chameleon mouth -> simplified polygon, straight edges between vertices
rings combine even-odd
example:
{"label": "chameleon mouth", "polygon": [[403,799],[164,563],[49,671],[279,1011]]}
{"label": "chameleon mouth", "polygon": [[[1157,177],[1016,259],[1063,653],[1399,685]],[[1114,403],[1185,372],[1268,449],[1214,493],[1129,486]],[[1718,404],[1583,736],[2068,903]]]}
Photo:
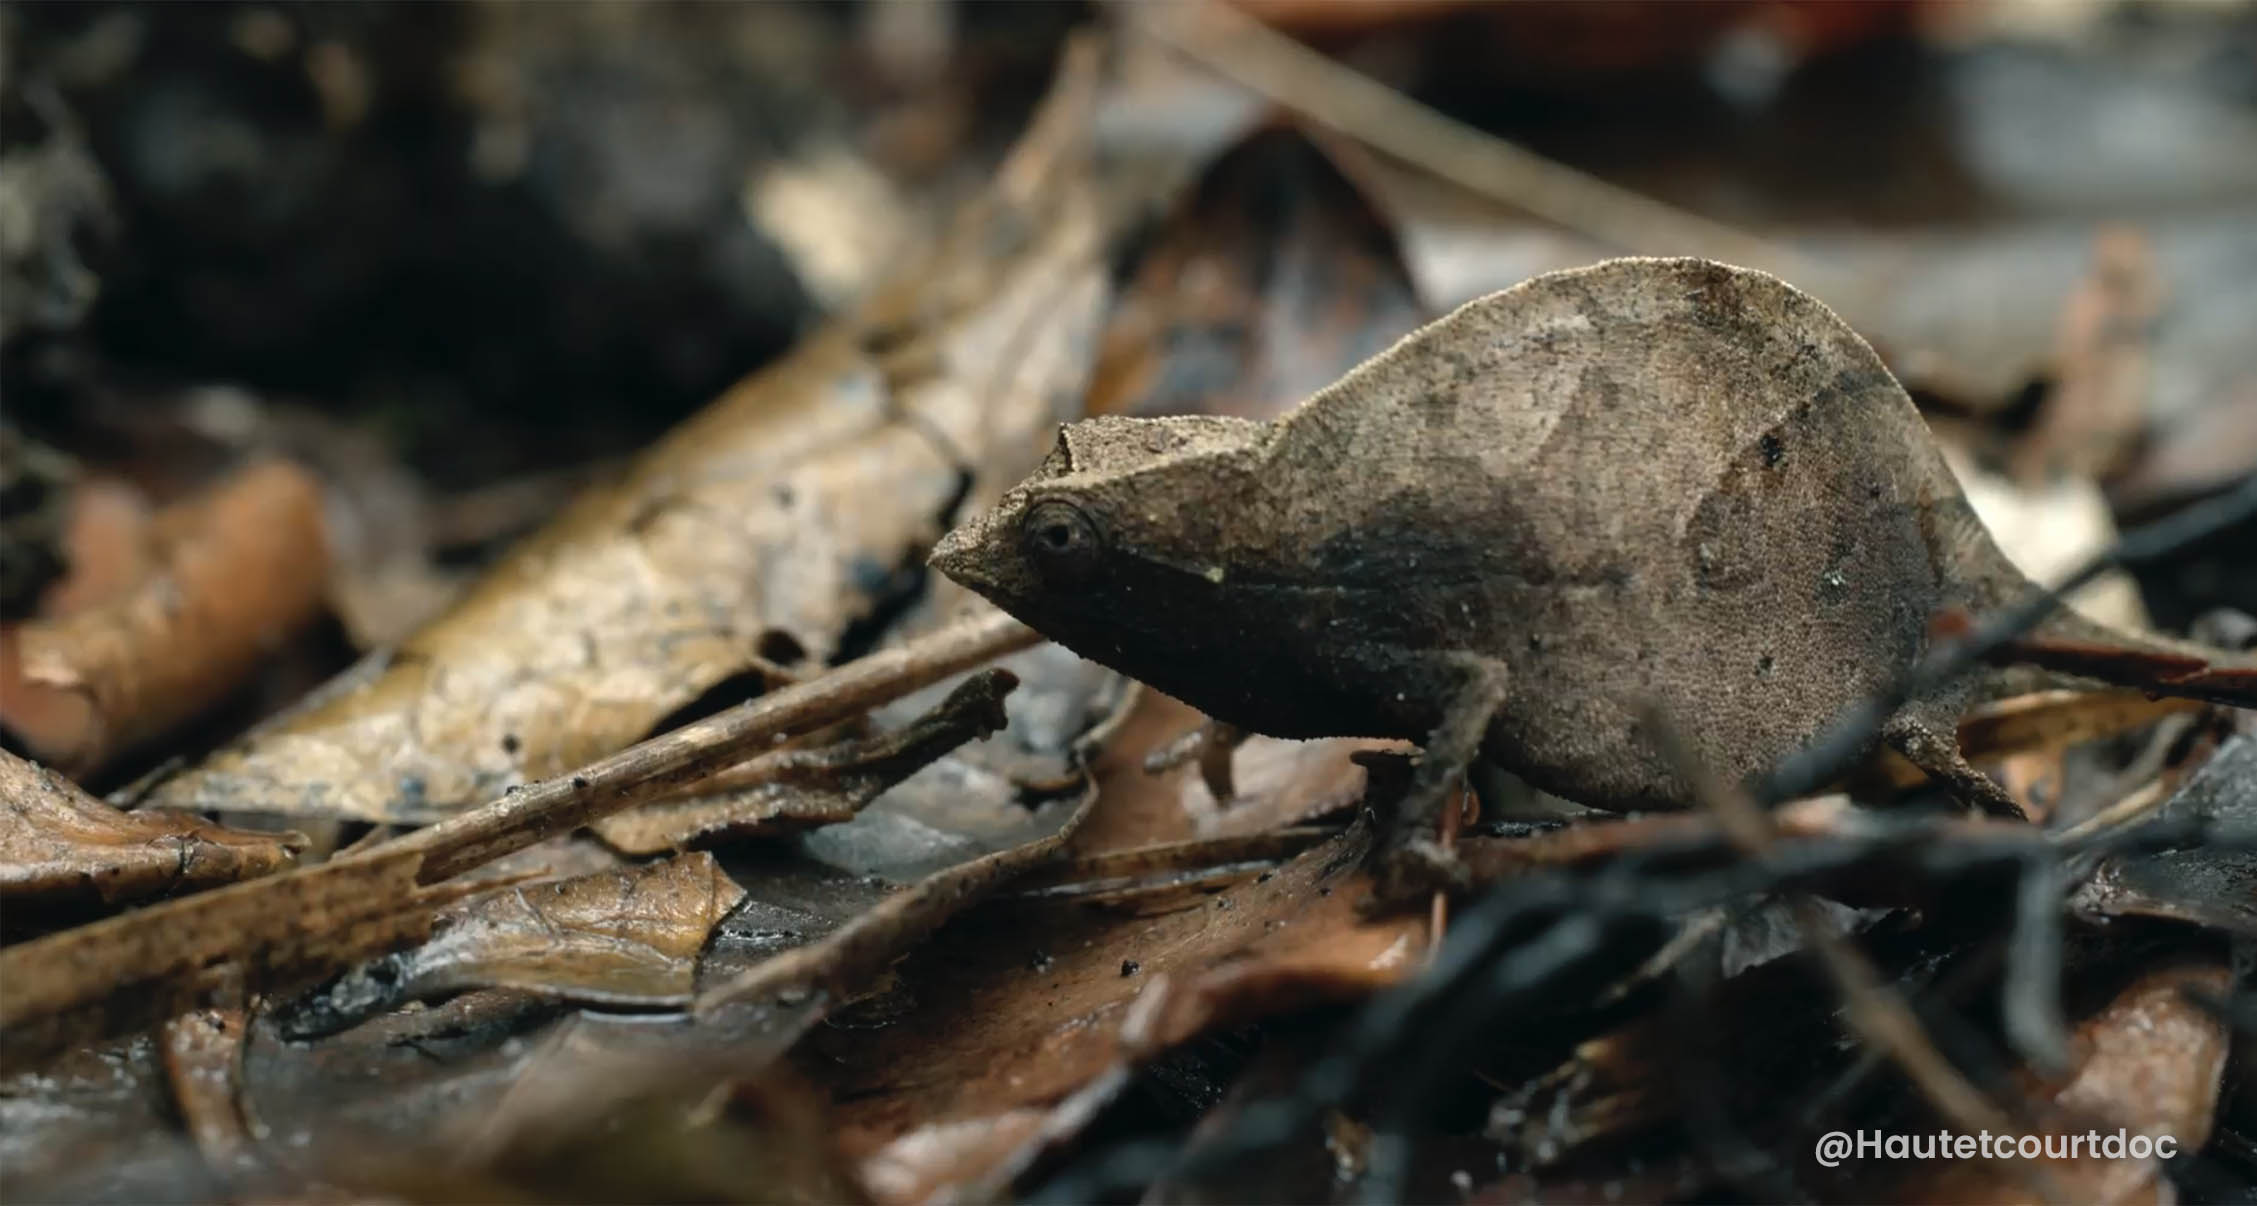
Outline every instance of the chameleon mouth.
{"label": "chameleon mouth", "polygon": [[957,527],[946,534],[935,546],[928,557],[928,565],[955,581],[984,594],[995,584],[981,569],[980,559],[976,554],[978,540],[977,523]]}

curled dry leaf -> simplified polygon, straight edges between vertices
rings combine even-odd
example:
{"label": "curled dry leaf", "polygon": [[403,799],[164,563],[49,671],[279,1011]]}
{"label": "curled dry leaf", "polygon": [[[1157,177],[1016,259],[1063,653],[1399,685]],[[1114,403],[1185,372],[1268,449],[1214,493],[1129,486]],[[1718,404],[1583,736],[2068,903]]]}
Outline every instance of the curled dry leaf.
{"label": "curled dry leaf", "polygon": [[290,865],[298,839],[291,835],[233,830],[190,816],[165,812],[123,812],[91,797],[53,771],[0,750],[0,900],[95,901],[108,904],[174,890],[191,890],[260,876]]}
{"label": "curled dry leaf", "polygon": [[184,720],[234,687],[263,655],[318,612],[327,569],[319,487],[302,469],[276,460],[248,467],[199,498],[167,510],[157,524],[158,571],[126,595],[61,618],[26,622],[0,640],[0,720],[34,755],[81,776],[115,754]]}
{"label": "curled dry leaf", "polygon": [[[2257,852],[2197,841],[2182,848],[2119,853],[2104,860],[2071,897],[2072,906],[2088,917],[2147,916],[2181,920],[2257,938]],[[2157,819],[2248,833],[2257,827],[2257,736],[2243,734],[2230,739],[2158,810]]]}
{"label": "curled dry leaf", "polygon": [[1104,329],[1088,405],[1090,413],[1166,414],[1192,412],[1270,418],[1323,387],[1426,319],[1391,227],[1358,188],[1305,133],[1289,124],[1258,129],[1209,165],[1172,211],[1139,257]]}
{"label": "curled dry leaf", "polygon": [[601,819],[591,828],[611,847],[629,855],[651,854],[700,842],[788,831],[847,821],[880,794],[956,747],[1003,729],[1007,723],[1003,700],[1017,680],[1005,670],[990,670],[964,680],[938,705],[897,731],[808,750],[788,750],[758,757],[723,774],[727,789],[713,792],[714,780],[699,785],[688,798],[660,802]]}
{"label": "curled dry leaf", "polygon": [[[696,974],[706,990],[694,1011],[673,1017],[629,1019],[588,1012],[559,1020],[535,996],[514,990],[476,990],[425,1013],[397,1012],[305,1046],[283,1042],[275,1024],[254,1028],[248,1067],[252,1111],[277,1129],[277,1143],[347,1160],[356,1151],[417,1152],[446,1136],[448,1166],[520,1184],[527,1176],[517,1156],[557,1135],[582,1134],[592,1118],[641,1113],[652,1096],[692,1099],[757,1076],[810,1025],[852,994],[867,992],[894,960],[958,909],[1054,853],[1086,811],[1086,796],[1028,805],[1010,780],[973,760],[974,748],[955,751],[896,786],[850,823],[780,842],[735,846],[726,855],[751,892],[705,942]],[[1061,761],[1104,709],[1093,702],[1117,697],[1112,678],[1050,646],[1010,659],[1025,685],[1011,697],[1013,726],[994,744],[1022,747],[1012,766],[1024,766],[1029,751]],[[887,708],[913,714],[955,684],[943,683]],[[361,1158],[354,1184],[385,1185],[386,1171]],[[990,672],[975,676],[974,698],[997,681]]]}
{"label": "curled dry leaf", "polygon": [[332,1032],[408,1000],[433,998],[474,988],[515,988],[562,999],[644,1008],[686,1004],[695,985],[698,957],[714,927],[745,895],[708,853],[699,852],[649,864],[545,883],[516,885],[458,903],[439,913],[431,939],[411,950],[383,956],[350,972],[294,1009],[285,1030],[293,1037]]}
{"label": "curled dry leaf", "polygon": [[70,494],[68,522],[62,540],[68,572],[49,586],[39,601],[39,614],[53,618],[68,616],[124,596],[155,571],[162,551],[154,538],[156,516],[143,492],[124,482],[102,478],[81,479]]}
{"label": "curled dry leaf", "polygon": [[1963,1160],[1917,1173],[1888,1197],[1937,1203],[2036,1204],[2048,1200],[2042,1190],[2051,1188],[2065,1200],[2161,1206],[2179,1200],[2159,1161],[2108,1148],[2097,1154],[2070,1154],[2065,1141],[2092,1131],[2112,1139],[2119,1127],[2134,1136],[2173,1138],[2180,1153],[2193,1153],[2208,1143],[2229,1048],[2228,1024],[2187,996],[2191,992],[2221,995],[2232,981],[2231,970],[2217,963],[2195,962],[2154,970],[2138,979],[2075,1029],[2075,1069],[2065,1077],[2048,1080],[2026,1072],[2017,1078],[2038,1109],[2034,1136],[2055,1147],[2041,1160],[2019,1160],[1996,1164]]}
{"label": "curled dry leaf", "polygon": [[649,448],[618,481],[594,488],[492,570],[459,604],[411,638],[371,677],[338,688],[155,790],[153,801],[169,806],[420,822],[460,810],[525,779],[557,774],[626,745],[724,680],[749,671],[765,683],[839,655],[852,627],[919,588],[924,555],[982,474],[1009,480],[1041,453],[1040,436],[1077,402],[1104,285],[1099,224],[1086,171],[1085,140],[1097,67],[1093,43],[1068,56],[1057,87],[990,187],[930,258]]}

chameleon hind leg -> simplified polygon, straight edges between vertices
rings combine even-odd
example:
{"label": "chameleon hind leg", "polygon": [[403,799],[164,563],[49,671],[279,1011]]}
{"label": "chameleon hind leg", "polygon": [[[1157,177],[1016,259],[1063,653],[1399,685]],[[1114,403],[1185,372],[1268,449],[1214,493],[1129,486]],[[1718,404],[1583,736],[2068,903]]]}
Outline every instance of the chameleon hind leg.
{"label": "chameleon hind leg", "polygon": [[1435,838],[1435,825],[1480,751],[1491,722],[1505,701],[1508,678],[1504,666],[1492,660],[1466,655],[1449,655],[1456,683],[1439,723],[1423,744],[1422,755],[1396,810],[1379,871],[1381,899],[1403,899],[1434,890],[1462,889],[1470,882],[1462,863]]}
{"label": "chameleon hind leg", "polygon": [[1883,740],[1962,803],[1985,814],[2012,819],[2029,819],[2019,802],[1997,782],[1967,761],[1959,746],[1955,724],[1944,709],[1914,702],[1889,720],[1882,730]]}

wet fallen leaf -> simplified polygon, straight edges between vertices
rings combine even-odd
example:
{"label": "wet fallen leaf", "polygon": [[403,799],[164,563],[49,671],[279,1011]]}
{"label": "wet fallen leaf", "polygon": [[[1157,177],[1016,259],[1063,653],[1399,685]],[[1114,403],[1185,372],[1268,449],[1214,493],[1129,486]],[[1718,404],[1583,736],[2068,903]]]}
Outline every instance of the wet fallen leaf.
{"label": "wet fallen leaf", "polygon": [[165,812],[123,812],[91,797],[53,771],[0,750],[0,899],[115,903],[174,890],[191,890],[263,875],[290,865],[297,840],[293,835],[232,830],[191,816]]}
{"label": "wet fallen leaf", "polygon": [[11,1201],[84,1201],[147,1202],[172,1197],[219,1197],[223,1186],[193,1142],[174,1128],[168,1080],[157,1036],[145,1033],[119,1041],[83,1048],[33,1071],[10,1071],[0,1082],[0,1195]]}
{"label": "wet fallen leaf", "polygon": [[166,730],[222,696],[272,648],[319,610],[326,562],[319,487],[301,470],[286,462],[266,462],[244,470],[199,498],[169,509],[158,519],[159,571],[127,595],[57,619],[28,621],[14,632],[0,658],[0,720],[34,755],[82,776],[117,753]]}
{"label": "wet fallen leaf", "polygon": [[[578,1159],[576,1176],[598,1176],[605,1161],[630,1166],[652,1186],[674,1185],[673,1174],[637,1156],[628,1116],[676,1103],[692,1110],[667,1116],[686,1131],[726,1121],[693,1108],[716,1087],[755,1079],[820,1015],[806,1006],[748,1009],[694,1023],[678,1015],[634,1016],[570,1012],[549,998],[512,989],[469,991],[429,1010],[395,1011],[342,1033],[306,1042],[285,1041],[271,1020],[254,1020],[245,1042],[241,1101],[263,1139],[259,1151],[271,1174],[430,1200],[537,1195],[585,1198],[596,1191],[560,1184],[552,1175]],[[546,1171],[528,1157],[560,1147],[582,1149],[582,1156],[552,1160]],[[800,1157],[820,1165],[829,1158],[824,1146],[810,1143]],[[754,1161],[740,1171],[744,1177],[776,1175],[769,1164]],[[712,1173],[703,1163],[679,1172],[688,1182]],[[619,1186],[600,1196],[639,1196]]]}
{"label": "wet fallen leaf", "polygon": [[163,806],[420,822],[451,814],[527,779],[557,774],[625,745],[734,675],[752,674],[757,689],[840,655],[857,624],[918,591],[925,552],[981,477],[1016,480],[1042,452],[1040,436],[1078,401],[1103,287],[1100,240],[1083,154],[1097,60],[1084,52],[1070,57],[1057,89],[991,187],[934,255],[648,449],[619,481],[594,488],[487,574],[464,599],[364,677],[345,682],[154,791]]}
{"label": "wet fallen leaf", "polygon": [[[1068,1139],[1079,1126],[1053,1125],[1050,1111],[1064,1108],[1082,1123],[1123,1084],[1134,1063],[1198,1033],[1320,1001],[1352,1001],[1405,977],[1421,965],[1424,918],[1366,923],[1357,911],[1363,883],[1355,869],[1369,838],[1360,831],[1318,846],[1272,874],[1157,916],[1120,913],[1075,902],[1037,902],[969,916],[905,963],[898,976],[913,1004],[897,1024],[844,1041],[829,1032],[813,1035],[801,1058],[838,1096],[844,1149],[867,1160],[873,1185],[885,1201],[924,1201],[945,1189],[971,1199],[1001,1192],[1043,1146]],[[947,1182],[907,1175],[921,1169]],[[1086,1087],[1098,1100],[1077,1100]]]}
{"label": "wet fallen leaf", "polygon": [[[2181,920],[2247,936],[2257,936],[2257,852],[2198,841],[2182,848],[2120,853],[2105,859],[2071,897],[2072,906],[2088,917],[2147,916]],[[2245,734],[2230,739],[2156,812],[2157,819],[2248,832],[2257,822],[2257,736]]]}
{"label": "wet fallen leaf", "polygon": [[2075,1069],[2066,1077],[2048,1080],[2025,1073],[2019,1079],[2041,1110],[2035,1132],[2042,1143],[2057,1145],[2042,1159],[1989,1164],[1965,1160],[1913,1174],[1897,1191],[1907,1198],[1939,1203],[2033,1204],[2046,1201],[2048,1188],[2069,1200],[2117,1204],[2170,1203],[2179,1200],[2159,1161],[2113,1148],[2097,1154],[2070,1155],[2065,1140],[2092,1132],[2113,1140],[2118,1127],[2150,1141],[2168,1135],[2182,1153],[2196,1152],[2208,1141],[2231,1037],[2226,1023],[2187,997],[2189,990],[2221,994],[2233,979],[2227,967],[2203,961],[2162,969],[2143,975],[2075,1029]]}
{"label": "wet fallen leaf", "polygon": [[1193,412],[1272,418],[1387,346],[1426,319],[1389,223],[1314,141],[1290,124],[1258,129],[1209,165],[1142,251],[1104,329],[1088,405],[1091,413],[1163,414]]}
{"label": "wet fallen leaf", "polygon": [[354,970],[292,1009],[286,1029],[294,1038],[334,1031],[408,1000],[431,999],[473,988],[514,988],[561,999],[625,1007],[651,1008],[688,1003],[695,985],[698,957],[714,927],[745,895],[709,853],[697,852],[654,863],[550,882],[512,886],[456,904],[438,914],[431,938],[413,949],[386,956]]}

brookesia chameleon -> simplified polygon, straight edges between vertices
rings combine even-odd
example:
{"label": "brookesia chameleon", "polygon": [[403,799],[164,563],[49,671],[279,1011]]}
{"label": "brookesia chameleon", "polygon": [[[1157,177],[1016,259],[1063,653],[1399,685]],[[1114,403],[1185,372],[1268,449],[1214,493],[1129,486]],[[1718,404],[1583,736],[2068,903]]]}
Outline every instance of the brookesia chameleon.
{"label": "brookesia chameleon", "polygon": [[[1094,418],[1067,425],[1034,475],[939,543],[931,564],[1070,648],[1173,694],[1232,727],[1281,737],[1394,736],[1424,745],[1405,812],[1429,818],[1470,762],[1484,757],[1567,799],[1614,810],[1689,806],[1691,787],[1645,726],[1657,714],[1710,772],[1743,781],[1808,743],[1843,709],[1886,688],[1926,650],[1936,616],[1988,612],[2036,592],[1974,517],[1911,400],[1869,345],[1821,302],[1766,274],[1694,259],[1629,259],[1543,276],[1461,306],[1270,422],[1214,417]],[[1978,674],[1905,704],[1878,736],[1969,804],[2014,813],[2013,801],[1960,754],[1955,722],[1985,684]],[[2183,656],[2190,646],[2110,631],[2063,610],[2039,635]]]}

